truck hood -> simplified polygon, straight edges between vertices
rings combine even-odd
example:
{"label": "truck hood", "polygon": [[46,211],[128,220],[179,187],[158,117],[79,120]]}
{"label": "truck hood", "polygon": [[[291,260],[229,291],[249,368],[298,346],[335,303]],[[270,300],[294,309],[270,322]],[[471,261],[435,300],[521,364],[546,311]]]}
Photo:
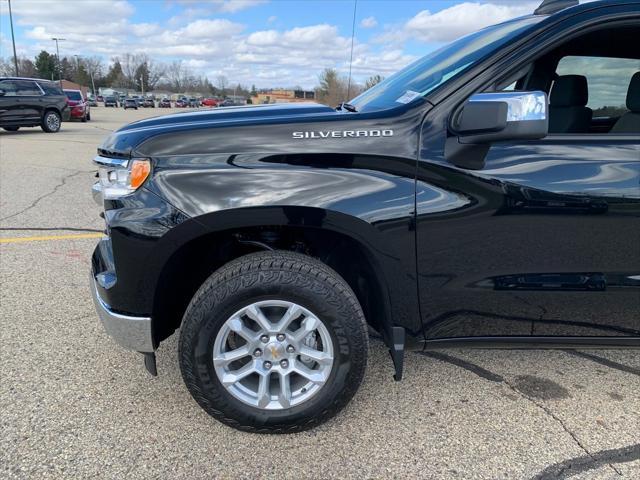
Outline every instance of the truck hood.
{"label": "truck hood", "polygon": [[333,117],[350,115],[345,112],[339,112],[327,106],[313,103],[291,103],[250,106],[228,107],[176,113],[137,121],[124,126],[106,138],[98,150],[101,155],[114,156],[129,156],[136,146],[152,137],[169,133],[229,126],[250,126],[315,121],[320,121]]}
{"label": "truck hood", "polygon": [[262,120],[267,119],[278,120],[293,116],[303,117],[309,115],[317,114],[338,113],[333,109],[327,106],[313,103],[293,103],[289,104],[277,104],[250,106],[224,107],[194,111],[182,112],[146,119],[131,123],[119,129],[116,133],[120,132],[166,126],[169,125],[173,127],[184,125],[195,126],[204,125],[209,127],[212,122],[221,123],[219,122]]}

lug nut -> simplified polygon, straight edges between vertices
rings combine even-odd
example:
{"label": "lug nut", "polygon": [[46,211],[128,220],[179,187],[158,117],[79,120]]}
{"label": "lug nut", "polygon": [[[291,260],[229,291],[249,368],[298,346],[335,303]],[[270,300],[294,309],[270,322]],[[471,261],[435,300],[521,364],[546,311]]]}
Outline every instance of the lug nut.
{"label": "lug nut", "polygon": [[261,342],[264,343],[268,343],[269,339],[270,338],[266,335],[262,335],[260,338]]}
{"label": "lug nut", "polygon": [[263,367],[268,370],[269,369],[271,369],[272,365],[272,363],[268,361],[266,361],[263,363]]}
{"label": "lug nut", "polygon": [[281,333],[282,334],[278,334],[276,338],[277,338],[277,340],[281,342],[285,340],[285,335]]}
{"label": "lug nut", "polygon": [[257,357],[263,356],[262,355],[262,350],[258,349],[256,349],[253,353],[254,356]]}
{"label": "lug nut", "polygon": [[286,351],[289,353],[294,353],[295,351],[295,349],[293,345],[289,345],[288,347],[287,345]]}
{"label": "lug nut", "polygon": [[282,361],[281,359],[280,365],[282,368],[286,368],[290,365],[289,364],[288,360],[284,359]]}

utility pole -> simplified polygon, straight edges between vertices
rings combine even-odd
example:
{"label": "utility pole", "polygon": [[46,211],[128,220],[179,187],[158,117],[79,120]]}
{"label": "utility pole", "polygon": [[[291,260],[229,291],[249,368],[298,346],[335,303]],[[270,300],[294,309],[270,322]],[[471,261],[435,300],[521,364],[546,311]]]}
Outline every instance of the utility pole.
{"label": "utility pole", "polygon": [[20,75],[19,74],[18,61],[16,52],[15,41],[14,31],[12,17],[11,0],[8,0],[9,12],[11,31],[13,48],[13,52],[16,78]]}
{"label": "utility pole", "polygon": [[144,78],[142,74],[140,77],[141,90],[142,96],[143,98],[144,96]]}
{"label": "utility pole", "polygon": [[[92,86],[92,93],[94,97],[96,96],[95,85],[93,74],[93,71],[90,64],[85,65],[89,74]],[[79,69],[81,56],[77,54],[73,56],[76,58],[76,62],[77,66],[76,67],[79,72]]]}
{"label": "utility pole", "polygon": [[61,65],[59,51],[59,46],[58,42],[60,41],[64,41],[66,39],[57,37],[52,37],[52,40],[54,40],[56,44],[57,60],[58,68],[58,72],[60,88],[62,88],[61,75]]}
{"label": "utility pole", "polygon": [[96,97],[95,82],[94,83],[93,71],[91,68],[89,71],[90,77],[92,84],[92,89],[94,98]]}

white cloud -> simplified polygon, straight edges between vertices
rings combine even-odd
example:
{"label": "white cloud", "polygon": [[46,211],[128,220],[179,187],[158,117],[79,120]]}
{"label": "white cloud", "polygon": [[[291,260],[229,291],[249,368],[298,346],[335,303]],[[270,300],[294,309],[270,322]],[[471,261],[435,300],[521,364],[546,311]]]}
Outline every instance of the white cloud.
{"label": "white cloud", "polygon": [[269,17],[268,16],[267,22],[268,24],[272,24],[273,23],[277,20],[278,17],[274,15],[273,15]]}
{"label": "white cloud", "polygon": [[159,25],[155,23],[154,24],[148,23],[141,23],[137,24],[134,24],[130,27],[133,34],[138,37],[146,37],[158,33],[161,29]]}
{"label": "white cloud", "polygon": [[226,0],[228,1],[217,2],[221,4],[218,10],[223,13],[233,13],[265,3],[266,3],[266,0]]}
{"label": "white cloud", "polygon": [[213,20],[204,19],[200,20],[197,20],[189,24],[185,27],[177,31],[175,35],[178,39],[183,36],[187,38],[208,39],[223,38],[240,33],[244,28],[242,24],[235,23],[225,19],[215,19]]}
{"label": "white cloud", "polygon": [[168,5],[174,4],[184,6],[186,5],[185,12],[203,12],[205,11],[210,14],[213,13],[234,13],[266,3],[269,0],[167,0]]}
{"label": "white cloud", "polygon": [[[59,1],[45,3],[41,0],[21,0],[12,2],[12,13],[18,24],[25,25],[40,23],[54,24],[59,22],[63,25],[71,27],[78,22],[83,23],[101,23],[87,21],[91,14],[99,12],[106,14],[99,16],[100,20],[118,19],[131,16],[135,10],[132,4],[125,0],[84,0],[73,7],[69,2]],[[8,15],[8,9],[2,8],[2,15]]]}
{"label": "white cloud", "polygon": [[371,16],[365,18],[360,22],[360,26],[364,28],[372,28],[377,27],[378,23],[375,17]]}
{"label": "white cloud", "polygon": [[520,16],[532,13],[534,3],[527,1],[511,1],[498,4],[494,1],[489,3],[467,2],[458,4],[434,13],[428,10],[422,10],[400,27],[396,26],[387,26],[387,31],[375,39],[375,43],[400,43],[410,39],[414,39],[432,43],[449,42],[467,34],[474,32],[487,26],[502,22]]}

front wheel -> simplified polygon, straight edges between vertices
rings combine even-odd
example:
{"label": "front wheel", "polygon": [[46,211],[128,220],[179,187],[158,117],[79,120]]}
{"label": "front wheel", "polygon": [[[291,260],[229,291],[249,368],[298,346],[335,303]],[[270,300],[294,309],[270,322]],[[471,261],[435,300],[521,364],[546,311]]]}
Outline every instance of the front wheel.
{"label": "front wheel", "polygon": [[288,433],[309,429],[331,418],[347,404],[359,387],[366,367],[368,340],[366,324],[362,310],[351,288],[338,274],[319,261],[300,254],[279,251],[250,254],[232,261],[209,277],[194,296],[183,318],[179,350],[181,371],[186,384],[193,397],[210,415],[235,428],[248,431],[271,433]]}
{"label": "front wheel", "polygon": [[54,133],[60,131],[61,122],[61,118],[59,114],[52,110],[48,110],[45,114],[43,118],[41,126],[42,130],[48,133]]}

